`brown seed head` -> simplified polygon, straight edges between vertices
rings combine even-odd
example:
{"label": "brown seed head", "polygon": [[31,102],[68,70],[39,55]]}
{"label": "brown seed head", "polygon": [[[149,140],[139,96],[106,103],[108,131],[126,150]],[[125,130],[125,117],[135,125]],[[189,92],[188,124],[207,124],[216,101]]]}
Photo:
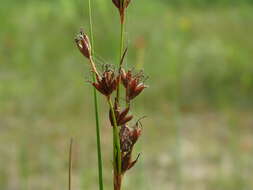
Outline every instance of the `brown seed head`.
{"label": "brown seed head", "polygon": [[133,144],[135,144],[140,136],[142,131],[140,128],[135,128],[131,133],[130,138],[131,136],[131,142],[132,140]]}
{"label": "brown seed head", "polygon": [[120,134],[120,139],[121,151],[123,152],[127,152],[131,151],[133,145],[132,144],[130,137],[131,130],[127,125],[123,125],[122,127],[121,125]]}
{"label": "brown seed head", "polygon": [[123,85],[126,89],[126,98],[128,102],[133,99],[137,96],[147,87],[142,81],[143,78],[143,74],[144,73],[140,72],[135,75],[133,75],[131,70],[130,69],[127,73],[123,68],[121,71],[121,80]]}
{"label": "brown seed head", "polygon": [[137,121],[134,126],[130,128],[127,124],[121,126],[120,133],[120,140],[121,148],[122,152],[127,152],[131,151],[131,150],[141,135],[142,130],[140,126],[140,121]]}
{"label": "brown seed head", "polygon": [[91,55],[91,47],[89,39],[87,35],[81,30],[79,34],[76,36],[75,41],[77,46],[80,51],[86,58],[90,59]]}
{"label": "brown seed head", "polygon": [[119,76],[116,75],[114,70],[108,69],[108,68],[103,72],[101,77],[97,75],[96,76],[97,81],[96,83],[92,83],[93,85],[99,92],[108,97],[112,94],[113,91],[117,89],[117,87],[119,84]]}
{"label": "brown seed head", "polygon": [[139,157],[139,154],[138,156],[133,162],[132,159],[132,153],[134,145],[139,137],[140,135],[140,129],[135,128],[133,129],[129,128],[127,125],[123,125],[121,128],[120,133],[120,139],[122,158],[122,174],[123,174],[128,170],[134,166],[137,161]]}
{"label": "brown seed head", "polygon": [[123,124],[120,130],[120,138],[121,148],[122,152],[127,152],[131,151],[134,145],[137,141],[141,134],[141,128],[134,126],[134,128],[129,128],[128,125],[125,124],[124,126]]}
{"label": "brown seed head", "polygon": [[126,171],[130,169],[135,165],[139,158],[140,154],[139,153],[137,157],[133,162],[132,159],[132,152],[130,152],[126,153],[124,156],[123,154],[122,161],[122,170],[121,172],[123,175]]}
{"label": "brown seed head", "polygon": [[[117,126],[121,126],[125,124],[133,118],[133,115],[126,115],[129,113],[130,107],[128,107],[124,109],[121,112],[118,105],[116,101],[115,100],[114,111],[117,123]],[[111,110],[110,110],[109,114],[109,118],[112,126],[113,126],[113,118]]]}

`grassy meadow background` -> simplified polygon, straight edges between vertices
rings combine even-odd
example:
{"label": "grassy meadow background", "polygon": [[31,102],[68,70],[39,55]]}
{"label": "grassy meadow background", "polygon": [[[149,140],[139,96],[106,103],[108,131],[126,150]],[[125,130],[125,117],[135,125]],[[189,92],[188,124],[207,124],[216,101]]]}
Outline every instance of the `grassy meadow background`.
{"label": "grassy meadow background", "polygon": [[[144,68],[145,72],[150,78],[147,83],[151,86],[135,101],[135,120],[144,115],[148,116],[143,122],[143,134],[137,148],[136,154],[142,152],[138,165],[127,174],[123,190],[253,190],[253,184],[253,51],[253,4],[251,0],[187,0],[133,0],[128,10],[126,35],[129,50],[126,63],[129,68]],[[34,0],[2,0],[0,7],[0,190],[46,190],[67,189],[68,146],[70,137],[74,137],[73,190],[98,190],[95,129],[91,86],[85,81],[90,79],[89,68],[87,62],[78,51],[73,40],[80,27],[88,30],[88,0]],[[114,64],[118,58],[119,31],[118,14],[110,0],[93,0],[96,60],[98,64],[109,63]],[[100,104],[105,189],[112,189],[111,176],[111,130],[108,124],[106,105],[100,95]]]}

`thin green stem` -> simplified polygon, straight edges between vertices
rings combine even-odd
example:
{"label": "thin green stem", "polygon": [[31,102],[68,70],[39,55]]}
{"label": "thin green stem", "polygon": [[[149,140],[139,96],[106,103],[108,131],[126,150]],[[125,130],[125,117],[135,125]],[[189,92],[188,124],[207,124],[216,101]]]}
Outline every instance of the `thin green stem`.
{"label": "thin green stem", "polygon": [[127,97],[127,94],[125,100],[126,98],[126,107],[130,107],[130,102]]}
{"label": "thin green stem", "polygon": [[69,152],[69,180],[68,189],[71,190],[72,180],[72,150],[73,140],[72,137],[70,141]]}
{"label": "thin green stem", "polygon": [[93,28],[92,15],[91,0],[88,0],[89,12],[89,24],[90,36],[90,40],[92,51],[92,55],[93,53],[94,47],[93,42],[94,44],[93,33]]}
{"label": "thin green stem", "polygon": [[113,153],[114,151],[113,158],[114,166],[117,170],[117,174],[121,175],[121,154],[120,145],[119,130],[117,124],[115,113],[114,111],[112,102],[110,98],[108,98],[108,103],[112,114],[113,124]]}
{"label": "thin green stem", "polygon": [[120,63],[121,65],[121,60],[123,52],[124,46],[124,24],[125,26],[124,22],[125,24],[124,19],[120,26],[120,49],[119,60],[119,64],[120,68],[121,66]]}
{"label": "thin green stem", "polygon": [[[100,135],[100,129],[98,107],[97,93],[95,88],[93,86],[94,107],[95,112],[96,128],[96,132],[97,150],[98,165],[99,183],[99,190],[103,190],[103,175],[102,158],[101,148]],[[88,0],[89,12],[89,27],[90,31],[91,49],[91,53],[93,57],[94,55],[94,45],[93,32],[92,15],[91,0]],[[94,71],[92,74],[93,80],[94,83],[96,79]]]}
{"label": "thin green stem", "polygon": [[[100,138],[100,126],[99,122],[98,105],[96,89],[94,88],[93,87],[94,103],[95,110],[96,126],[96,132],[97,148],[98,165],[99,179],[99,189],[102,190],[103,190],[103,174],[102,157],[101,145]],[[95,81],[95,75],[93,72],[93,81]]]}
{"label": "thin green stem", "polygon": [[[122,61],[121,60],[123,55],[124,45],[124,29],[125,21],[123,20],[120,25],[120,46],[119,50],[120,48],[119,55],[119,71],[118,71],[120,74],[121,68]],[[119,101],[120,93],[120,87],[117,88],[116,100]]]}

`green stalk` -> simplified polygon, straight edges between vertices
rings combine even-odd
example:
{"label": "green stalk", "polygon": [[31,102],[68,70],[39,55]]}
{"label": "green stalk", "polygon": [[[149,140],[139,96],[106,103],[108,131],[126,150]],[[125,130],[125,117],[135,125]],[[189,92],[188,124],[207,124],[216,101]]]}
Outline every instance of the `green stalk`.
{"label": "green stalk", "polygon": [[[124,29],[125,21],[123,21],[125,20],[121,21],[120,26],[120,46],[119,50],[120,48],[119,55],[119,72],[118,70],[119,74],[121,70],[121,66],[122,62],[121,61],[124,49]],[[120,92],[120,88],[118,87],[117,89],[116,100],[119,101]]]}
{"label": "green stalk", "polygon": [[[96,89],[94,88],[93,87],[94,104],[95,111],[96,125],[96,132],[97,148],[98,165],[99,179],[99,190],[103,190],[103,176],[102,159],[101,147],[100,136],[100,126],[99,122],[98,105]],[[95,75],[93,72],[93,81],[95,81]]]}
{"label": "green stalk", "polygon": [[[98,107],[97,93],[95,87],[93,87],[94,106],[95,113],[96,127],[96,133],[97,149],[98,165],[99,183],[99,190],[103,190],[103,175],[102,158],[101,148],[100,135],[100,129]],[[89,12],[89,27],[90,31],[91,47],[91,53],[93,57],[94,55],[94,45],[93,32],[92,15],[91,0],[88,0]],[[95,74],[93,71],[92,74],[93,82],[97,81],[96,80]]]}
{"label": "green stalk", "polygon": [[114,167],[118,168],[117,169],[117,174],[121,175],[121,156],[120,143],[119,132],[116,119],[115,113],[114,111],[112,102],[110,98],[108,98],[108,103],[112,114],[113,124],[114,125],[113,128],[113,147],[114,145],[113,150],[114,154],[113,157]]}
{"label": "green stalk", "polygon": [[121,66],[120,63],[121,65],[121,60],[123,52],[124,46],[124,24],[125,22],[124,19],[120,26],[120,49],[119,64],[120,68]]}
{"label": "green stalk", "polygon": [[69,152],[69,177],[68,175],[69,179],[68,190],[71,190],[72,180],[72,150],[73,140],[72,137],[70,141]]}
{"label": "green stalk", "polygon": [[176,122],[176,127],[175,131],[176,135],[175,149],[175,153],[176,169],[176,179],[175,183],[176,187],[175,186],[176,190],[181,190],[182,188],[183,175],[182,174],[182,125],[180,121],[181,121],[181,114],[177,107],[176,110],[175,114]]}

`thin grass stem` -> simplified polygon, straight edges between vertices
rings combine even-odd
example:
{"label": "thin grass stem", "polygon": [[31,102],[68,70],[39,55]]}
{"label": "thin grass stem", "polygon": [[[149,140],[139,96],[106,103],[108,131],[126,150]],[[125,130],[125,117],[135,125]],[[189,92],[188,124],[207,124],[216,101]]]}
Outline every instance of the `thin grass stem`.
{"label": "thin grass stem", "polygon": [[90,41],[92,50],[92,54],[93,54],[94,46],[93,42],[94,44],[93,31],[93,26],[92,17],[92,13],[91,0],[88,0],[89,14],[89,23],[90,37]]}
{"label": "thin grass stem", "polygon": [[[110,98],[108,98],[108,103],[112,114],[113,124],[114,125],[113,128],[113,160],[114,170],[117,170],[113,172],[116,176],[120,176],[121,174],[121,152],[120,145],[119,130],[117,124],[115,113],[114,111],[112,102]],[[114,182],[114,184],[117,184],[122,182]],[[114,180],[120,179],[116,177],[117,178],[114,177]]]}
{"label": "thin grass stem", "polygon": [[71,190],[72,184],[72,150],[73,140],[72,137],[70,141],[69,152],[69,170],[68,174],[69,172],[68,179],[68,183],[69,181],[68,186],[68,190]]}
{"label": "thin grass stem", "polygon": [[120,47],[119,62],[119,66],[122,66],[120,65],[121,63],[121,59],[123,54],[124,44],[124,30],[125,26],[124,28],[125,23],[124,19],[123,21],[120,25]]}
{"label": "thin grass stem", "polygon": [[115,113],[113,107],[112,102],[110,98],[110,97],[106,100],[108,100],[108,105],[109,103],[110,110],[112,114],[113,126],[113,162],[114,176],[113,180],[114,184],[114,190],[120,190],[121,188],[121,183],[122,179],[121,172],[121,154],[120,143],[119,130],[116,119]]}
{"label": "thin grass stem", "polygon": [[[97,149],[98,167],[99,188],[99,190],[103,190],[103,174],[102,157],[101,149],[100,132],[99,116],[98,112],[99,108],[98,107],[97,93],[95,87],[93,87],[94,106],[95,113],[96,127],[96,133]],[[94,45],[93,30],[92,13],[91,0],[88,0],[89,12],[89,28],[90,32],[91,48],[91,53],[93,57],[94,55]],[[94,83],[96,79],[94,71],[92,74],[93,81]]]}
{"label": "thin grass stem", "polygon": [[[125,23],[124,18],[120,23],[120,41],[119,56],[119,74],[121,71],[121,62],[122,64],[121,60],[123,55],[124,47],[124,33]],[[118,87],[117,89],[116,100],[119,101],[120,93],[120,88]]]}

